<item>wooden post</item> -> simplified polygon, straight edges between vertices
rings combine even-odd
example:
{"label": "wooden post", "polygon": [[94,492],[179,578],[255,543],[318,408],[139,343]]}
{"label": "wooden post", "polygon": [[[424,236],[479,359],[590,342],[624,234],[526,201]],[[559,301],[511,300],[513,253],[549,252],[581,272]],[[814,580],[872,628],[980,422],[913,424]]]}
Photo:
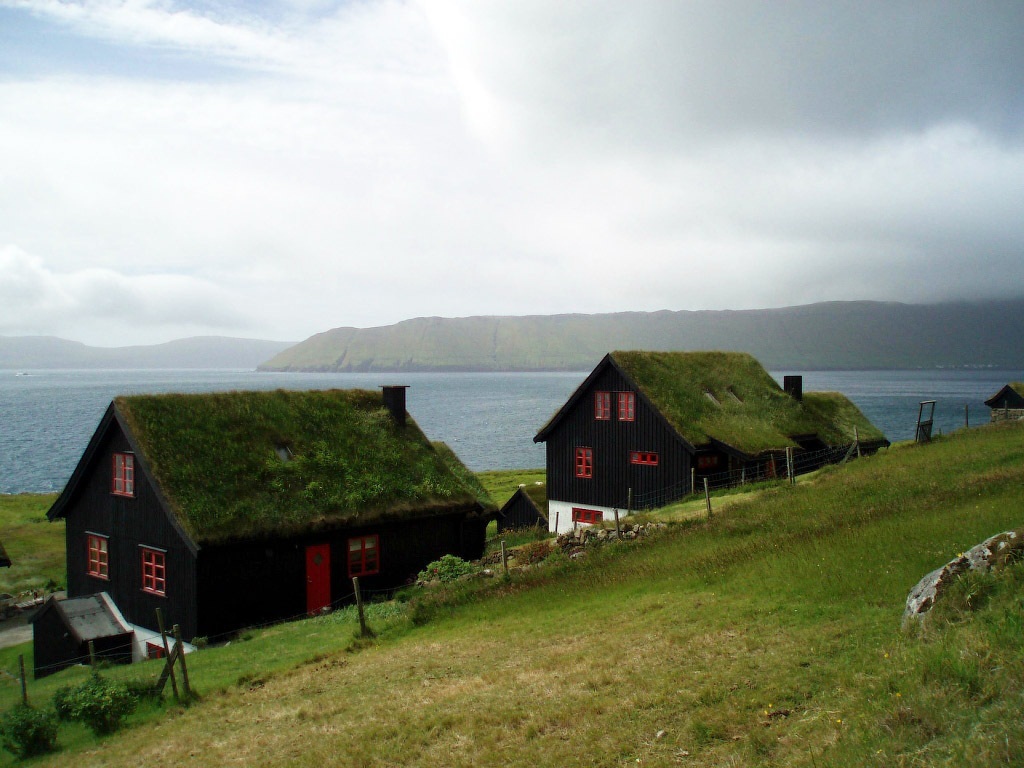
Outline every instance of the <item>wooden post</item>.
{"label": "wooden post", "polygon": [[186,699],[190,699],[192,695],[187,669],[185,657],[185,653],[179,625],[175,624],[173,627],[173,634],[176,645],[175,652],[181,664],[181,670],[183,681],[183,687]]}
{"label": "wooden post", "polygon": [[560,507],[556,509],[556,513],[555,528],[556,538],[559,534],[559,527]]}
{"label": "wooden post", "polygon": [[857,457],[861,459],[861,454],[859,436],[859,431],[857,426],[855,424],[854,428],[855,436],[855,441]]}
{"label": "wooden post", "polygon": [[696,480],[696,468],[691,466],[691,493],[697,493]]}
{"label": "wooden post", "polygon": [[619,512],[617,507],[613,508],[615,520],[616,534],[616,539],[621,539],[621,532],[620,523]]}
{"label": "wooden post", "polygon": [[162,609],[158,607],[156,610],[157,621],[166,658],[165,667],[170,678],[175,699],[180,701],[180,697],[173,666],[173,658],[168,644]]}
{"label": "wooden post", "polygon": [[792,447],[787,447],[786,450],[787,472],[788,479],[790,484],[795,483],[794,472],[793,451]]}
{"label": "wooden post", "polygon": [[509,573],[507,559],[506,544],[504,538],[501,542],[501,557],[503,568],[504,577],[509,578]]}
{"label": "wooden post", "polygon": [[357,611],[360,627],[360,636],[365,637],[369,636],[369,633],[365,618],[364,606],[361,593],[358,576],[352,578],[356,601]]}
{"label": "wooden post", "polygon": [[627,495],[627,517],[631,516],[632,514],[633,489],[629,488]]}
{"label": "wooden post", "polygon": [[712,517],[712,507],[710,498],[709,489],[708,479],[706,476],[704,479],[704,492],[705,496],[708,519],[710,520]]}
{"label": "wooden post", "polygon": [[96,664],[95,649],[93,640],[89,640],[88,644],[89,662],[91,667],[95,668]]}
{"label": "wooden post", "polygon": [[24,659],[24,655],[19,655],[20,681],[22,701],[23,705],[28,705],[26,674]]}
{"label": "wooden post", "polygon": [[964,412],[965,422],[964,424],[965,428],[969,428],[969,405],[965,404],[964,408]]}

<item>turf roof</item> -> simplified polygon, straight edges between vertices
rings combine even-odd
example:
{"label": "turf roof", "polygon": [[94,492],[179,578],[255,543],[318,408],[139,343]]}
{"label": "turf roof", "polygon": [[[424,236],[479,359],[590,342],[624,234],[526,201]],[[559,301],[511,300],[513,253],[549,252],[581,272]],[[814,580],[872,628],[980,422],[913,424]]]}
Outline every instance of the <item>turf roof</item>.
{"label": "turf roof", "polygon": [[182,525],[197,543],[264,535],[277,535],[340,525],[372,523],[385,518],[410,516],[477,506],[493,507],[485,492],[467,482],[468,472],[448,448],[439,449],[429,442],[411,418],[403,428],[395,424],[377,392],[361,390],[280,391],[128,396],[115,399],[117,410],[133,434],[149,468]]}
{"label": "turf roof", "polygon": [[620,351],[612,353],[611,358],[635,383],[679,434],[695,446],[708,444],[712,438],[750,455],[796,445],[793,436],[816,435],[826,444],[837,445],[853,442],[855,425],[862,441],[885,440],[884,435],[867,420],[855,405],[840,393],[805,393],[802,403],[789,396],[750,354],[733,352],[670,352]]}

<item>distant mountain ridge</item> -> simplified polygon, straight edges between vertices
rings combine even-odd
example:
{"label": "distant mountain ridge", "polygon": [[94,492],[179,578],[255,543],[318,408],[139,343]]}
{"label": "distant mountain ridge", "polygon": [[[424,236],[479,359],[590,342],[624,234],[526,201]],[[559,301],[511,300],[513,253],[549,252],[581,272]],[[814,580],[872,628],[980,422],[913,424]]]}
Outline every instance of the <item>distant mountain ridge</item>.
{"label": "distant mountain ridge", "polygon": [[363,329],[344,327],[317,334],[267,360],[259,371],[477,371],[590,370],[608,350],[738,350],[751,353],[769,369],[866,369],[988,366],[1002,368],[1024,367],[1024,298],[1017,299],[919,305],[870,301],[830,302],[774,309],[750,310],[631,312],[587,315],[439,317],[410,319],[393,325]]}
{"label": "distant mountain ridge", "polygon": [[212,336],[187,338],[156,345],[108,348],[91,346],[51,336],[0,336],[0,369],[32,370],[37,369],[72,369],[189,368],[210,369],[223,368],[255,369],[260,363],[292,346],[295,342],[284,342]]}

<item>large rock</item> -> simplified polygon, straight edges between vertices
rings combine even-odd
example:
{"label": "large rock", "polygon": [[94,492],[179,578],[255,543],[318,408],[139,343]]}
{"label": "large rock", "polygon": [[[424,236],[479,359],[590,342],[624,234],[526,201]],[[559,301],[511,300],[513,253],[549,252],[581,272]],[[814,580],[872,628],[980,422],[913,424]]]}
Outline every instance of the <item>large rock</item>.
{"label": "large rock", "polygon": [[913,619],[922,618],[931,608],[939,598],[944,590],[961,574],[970,571],[983,572],[1002,567],[1006,562],[1024,553],[1024,535],[1016,531],[1008,531],[991,537],[922,578],[907,597],[903,618],[904,624]]}

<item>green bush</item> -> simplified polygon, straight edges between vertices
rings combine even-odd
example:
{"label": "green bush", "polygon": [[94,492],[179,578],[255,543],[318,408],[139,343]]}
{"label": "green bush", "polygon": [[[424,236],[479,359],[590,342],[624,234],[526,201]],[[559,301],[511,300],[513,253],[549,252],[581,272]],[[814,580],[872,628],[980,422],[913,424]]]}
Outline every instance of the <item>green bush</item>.
{"label": "green bush", "polygon": [[418,579],[422,581],[431,581],[435,580],[445,583],[450,582],[464,575],[473,573],[478,569],[473,564],[453,555],[445,555],[439,559],[428,564],[425,569],[418,574]]}
{"label": "green bush", "polygon": [[3,747],[21,759],[44,754],[56,750],[58,722],[53,713],[36,709],[26,704],[20,704],[0,717],[0,735]]}
{"label": "green bush", "polygon": [[97,735],[105,735],[118,730],[124,721],[135,709],[139,700],[125,685],[109,681],[94,671],[86,681],[76,687],[64,687],[58,690],[54,697],[54,706],[58,716],[62,719],[82,722]]}

